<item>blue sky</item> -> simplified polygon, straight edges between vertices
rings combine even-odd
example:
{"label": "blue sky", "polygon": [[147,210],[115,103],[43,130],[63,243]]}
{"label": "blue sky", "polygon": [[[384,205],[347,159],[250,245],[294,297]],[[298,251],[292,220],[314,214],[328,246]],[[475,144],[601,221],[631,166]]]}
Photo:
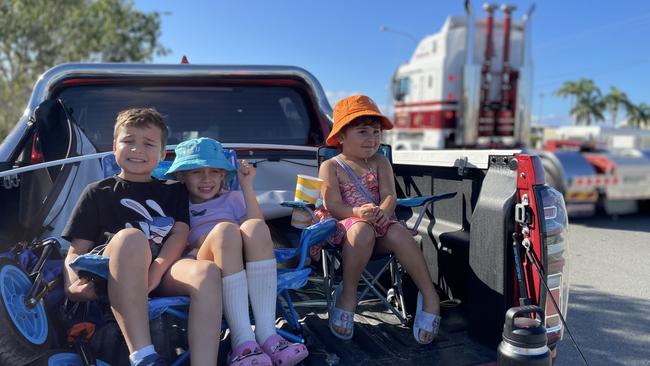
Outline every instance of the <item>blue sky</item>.
{"label": "blue sky", "polygon": [[[380,31],[381,25],[408,33],[419,39],[440,29],[447,15],[464,13],[462,0],[417,1],[413,0],[349,0],[311,1],[307,0],[203,1],[196,0],[174,1],[136,0],[134,5],[145,12],[154,10],[168,14],[162,16],[162,44],[171,49],[171,54],[153,59],[155,63],[177,63],[184,53],[192,64],[280,64],[301,66],[311,72],[320,80],[332,103],[349,94],[359,92],[370,95],[384,108],[390,104],[388,87],[392,74],[399,65],[409,59],[416,46],[415,42],[407,37]],[[650,101],[650,0],[593,1],[581,0],[543,0],[537,2],[533,20],[534,104],[532,121],[550,125],[572,123],[568,114],[570,107],[569,101],[553,95],[553,91],[560,87],[563,81],[584,77],[593,79],[604,93],[613,85],[624,91],[634,103]],[[507,2],[518,6],[514,19],[519,19],[530,6],[533,1],[518,0]],[[473,7],[479,16],[483,15],[482,2],[473,1]]]}

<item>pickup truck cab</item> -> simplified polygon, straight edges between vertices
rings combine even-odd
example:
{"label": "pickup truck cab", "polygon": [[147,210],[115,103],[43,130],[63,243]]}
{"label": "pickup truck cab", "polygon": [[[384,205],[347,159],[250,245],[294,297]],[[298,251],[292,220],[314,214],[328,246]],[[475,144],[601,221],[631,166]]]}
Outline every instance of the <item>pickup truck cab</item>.
{"label": "pickup truck cab", "polygon": [[[279,205],[280,201],[293,200],[297,174],[317,175],[316,151],[331,129],[331,108],[319,82],[308,72],[298,67],[118,64],[64,64],[48,70],[38,81],[23,117],[0,146],[0,253],[8,250],[14,243],[59,235],[81,191],[90,182],[104,178],[103,154],[111,150],[114,118],[120,110],[133,107],[154,107],[163,114],[170,129],[170,146],[189,138],[213,137],[258,168],[255,189],[276,243],[291,240],[290,210]],[[354,340],[341,344],[327,329],[326,310],[307,301],[301,310],[311,353],[308,364],[383,364],[388,363],[464,365],[494,363],[506,311],[524,298],[545,308],[549,347],[554,351],[562,336],[562,325],[541,280],[546,281],[562,312],[566,313],[568,290],[566,275],[566,209],[561,195],[545,185],[540,159],[514,150],[445,150],[437,151],[393,151],[393,161],[399,196],[408,197],[457,191],[455,198],[435,203],[420,226],[418,238],[434,282],[440,290],[443,302],[442,334],[431,346],[416,345],[408,328],[383,324],[392,322],[390,314],[361,309]],[[513,241],[540,259],[541,274],[525,256],[521,259],[513,253]],[[78,161],[29,171],[33,164],[78,157]],[[407,308],[413,309],[416,289],[406,285]]]}

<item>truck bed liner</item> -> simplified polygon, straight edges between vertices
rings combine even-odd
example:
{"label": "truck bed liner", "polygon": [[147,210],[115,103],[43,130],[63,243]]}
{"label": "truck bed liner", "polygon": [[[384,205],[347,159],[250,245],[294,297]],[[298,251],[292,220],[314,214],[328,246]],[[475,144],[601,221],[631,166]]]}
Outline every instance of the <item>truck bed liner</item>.
{"label": "truck bed liner", "polygon": [[[306,360],[305,365],[362,365],[366,366],[394,364],[409,365],[473,365],[493,362],[496,358],[495,351],[472,340],[468,335],[467,317],[463,304],[452,307],[442,307],[443,319],[439,336],[431,345],[421,345],[415,342],[410,327],[400,325],[396,317],[382,307],[378,299],[360,303],[355,316],[355,336],[349,341],[343,341],[332,335],[328,327],[327,312],[323,306],[309,306],[296,309],[303,318],[303,331],[311,356]],[[315,300],[323,300],[315,295],[308,295]],[[300,293],[297,297],[303,297],[305,293]]]}

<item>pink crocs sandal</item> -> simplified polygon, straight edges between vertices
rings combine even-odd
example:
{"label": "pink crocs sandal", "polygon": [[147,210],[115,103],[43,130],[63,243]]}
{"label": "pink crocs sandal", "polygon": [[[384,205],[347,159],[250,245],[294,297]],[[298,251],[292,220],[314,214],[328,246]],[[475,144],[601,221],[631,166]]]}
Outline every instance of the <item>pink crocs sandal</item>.
{"label": "pink crocs sandal", "polygon": [[252,341],[247,341],[236,347],[228,357],[228,364],[234,366],[272,366],[273,364],[269,356],[264,353],[256,342]]}
{"label": "pink crocs sandal", "polygon": [[262,346],[263,351],[270,357],[274,366],[293,366],[305,359],[308,355],[308,351],[304,344],[296,343],[291,343],[277,334],[275,334],[267,338],[267,339]]}

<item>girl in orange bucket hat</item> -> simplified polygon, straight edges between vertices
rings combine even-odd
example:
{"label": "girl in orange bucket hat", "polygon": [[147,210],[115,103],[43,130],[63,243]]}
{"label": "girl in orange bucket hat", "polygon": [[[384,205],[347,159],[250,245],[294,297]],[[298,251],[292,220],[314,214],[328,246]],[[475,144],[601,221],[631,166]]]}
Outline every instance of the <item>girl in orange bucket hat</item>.
{"label": "girl in orange bucket hat", "polygon": [[419,288],[417,313],[414,322],[413,333],[417,342],[425,344],[431,342],[437,334],[440,321],[439,298],[433,285],[423,255],[412,236],[405,226],[399,223],[394,213],[396,205],[396,195],[393,170],[387,158],[376,153],[380,147],[381,131],[393,128],[391,121],[381,113],[376,105],[368,96],[356,95],[345,98],[337,103],[334,109],[334,125],[326,141],[328,145],[340,147],[340,154],[322,163],[319,176],[324,181],[321,191],[325,206],[317,212],[321,219],[333,217],[339,220],[337,232],[329,241],[342,248],[343,262],[343,281],[335,291],[333,303],[329,310],[329,326],[333,334],[342,339],[353,338],[353,317],[357,302],[357,287],[360,277],[372,254],[393,252]]}

